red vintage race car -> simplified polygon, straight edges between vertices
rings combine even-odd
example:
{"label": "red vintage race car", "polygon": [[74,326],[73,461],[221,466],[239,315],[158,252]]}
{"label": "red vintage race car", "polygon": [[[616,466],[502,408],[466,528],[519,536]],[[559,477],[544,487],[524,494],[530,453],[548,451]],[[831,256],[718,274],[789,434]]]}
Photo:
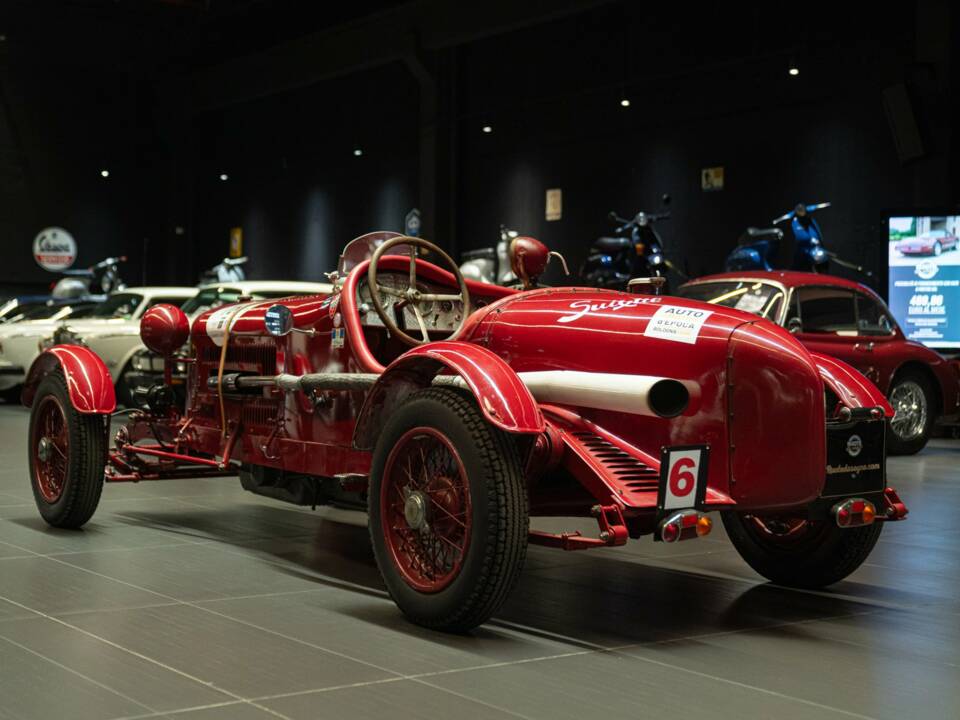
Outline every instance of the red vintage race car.
{"label": "red vintage race car", "polygon": [[[839,581],[865,561],[884,522],[902,519],[907,509],[885,481],[884,427],[892,408],[871,382],[841,362],[809,352],[783,328],[745,312],[683,299],[582,288],[511,289],[467,282],[442,249],[424,240],[380,233],[359,238],[346,246],[332,294],[226,306],[189,321],[177,307],[157,306],[142,320],[142,339],[152,350],[189,367],[187,403],[181,412],[162,383],[109,441],[114,385],[100,359],[83,347],[55,346],[32,366],[22,400],[32,408],[28,446],[33,489],[41,515],[55,527],[80,527],[94,514],[104,483],[234,475],[252,492],[306,506],[334,503],[368,509],[371,541],[386,587],[403,612],[423,626],[458,631],[480,625],[498,609],[520,573],[528,541],[567,550],[617,546],[644,535],[665,543],[696,539],[712,530],[710,512],[719,511],[735,547],[756,570],[777,583],[813,588]],[[530,531],[529,516],[593,517],[596,533]]]}

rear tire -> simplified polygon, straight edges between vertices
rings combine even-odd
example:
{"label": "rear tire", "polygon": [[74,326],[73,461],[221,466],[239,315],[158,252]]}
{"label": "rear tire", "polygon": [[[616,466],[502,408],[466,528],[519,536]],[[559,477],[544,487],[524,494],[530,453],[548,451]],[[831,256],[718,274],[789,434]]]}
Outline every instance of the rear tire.
{"label": "rear tire", "polygon": [[908,455],[915,454],[924,448],[930,439],[935,423],[935,398],[930,381],[922,372],[908,371],[899,374],[891,385],[889,399],[896,414],[888,424],[887,435],[887,452],[892,455]]}
{"label": "rear tire", "polygon": [[79,528],[91,518],[98,505],[103,485],[106,456],[106,430],[103,415],[80,414],[72,406],[63,373],[59,369],[42,380],[35,395],[30,418],[28,456],[33,494],[40,514],[47,523],[57,528]]}
{"label": "rear tire", "polygon": [[485,622],[499,609],[516,582],[525,560],[528,529],[528,499],[520,457],[514,439],[488,422],[473,401],[450,389],[427,389],[416,392],[388,419],[374,450],[369,497],[369,530],[377,563],[391,597],[410,620],[427,628],[455,632],[467,631]]}
{"label": "rear tire", "polygon": [[820,588],[840,581],[856,570],[866,559],[876,543],[882,529],[882,522],[876,522],[865,527],[841,528],[828,520],[806,521],[795,535],[778,534],[769,529],[778,527],[776,518],[756,518],[743,514],[729,511],[722,513],[723,524],[734,546],[745,561],[758,573],[773,582],[785,586],[803,588]]}

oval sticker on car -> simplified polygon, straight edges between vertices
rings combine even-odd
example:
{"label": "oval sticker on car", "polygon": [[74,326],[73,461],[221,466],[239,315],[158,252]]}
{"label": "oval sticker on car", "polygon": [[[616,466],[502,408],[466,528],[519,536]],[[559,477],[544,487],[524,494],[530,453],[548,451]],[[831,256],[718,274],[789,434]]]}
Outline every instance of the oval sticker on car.
{"label": "oval sticker on car", "polygon": [[854,434],[849,437],[846,446],[847,453],[852,457],[858,456],[863,448],[862,438],[858,435]]}

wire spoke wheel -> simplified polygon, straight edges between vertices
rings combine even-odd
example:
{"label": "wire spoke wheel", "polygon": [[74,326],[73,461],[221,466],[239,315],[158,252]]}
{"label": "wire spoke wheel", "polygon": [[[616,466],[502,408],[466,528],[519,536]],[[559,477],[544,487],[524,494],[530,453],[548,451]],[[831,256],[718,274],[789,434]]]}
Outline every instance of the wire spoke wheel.
{"label": "wire spoke wheel", "polygon": [[464,632],[486,621],[499,609],[519,576],[526,550],[529,525],[527,489],[520,454],[514,438],[490,424],[471,397],[447,388],[424,388],[406,397],[385,423],[374,447],[370,479],[369,528],[372,547],[382,578],[393,600],[411,621],[436,630]]}
{"label": "wire spoke wheel", "polygon": [[56,503],[63,494],[69,468],[69,437],[65,412],[59,400],[54,395],[48,395],[42,399],[37,408],[35,420],[35,431],[33,439],[34,469],[34,480],[37,490],[44,501],[51,504]]}
{"label": "wire spoke wheel", "polygon": [[889,398],[895,414],[891,422],[891,427],[894,433],[903,441],[913,440],[921,436],[926,428],[928,411],[926,395],[921,387],[910,379],[897,384],[893,389]]}
{"label": "wire spoke wheel", "polygon": [[72,404],[65,376],[58,370],[44,377],[38,386],[34,397],[29,428],[28,453],[31,486],[38,511],[47,523],[58,528],[79,528],[91,518],[99,502],[103,485],[106,451],[108,418],[102,415],[78,412]]}
{"label": "wire spoke wheel", "polygon": [[384,468],[381,517],[385,539],[393,560],[405,582],[420,592],[437,592],[448,586],[460,572],[469,547],[471,527],[471,497],[464,463],[451,442],[438,430],[427,427],[417,427],[406,432],[399,440],[388,457]]}

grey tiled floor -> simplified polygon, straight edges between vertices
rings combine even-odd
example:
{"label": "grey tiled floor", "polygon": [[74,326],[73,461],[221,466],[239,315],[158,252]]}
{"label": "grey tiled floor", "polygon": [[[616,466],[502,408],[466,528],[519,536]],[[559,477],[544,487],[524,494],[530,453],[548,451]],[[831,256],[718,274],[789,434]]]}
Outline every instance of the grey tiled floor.
{"label": "grey tiled floor", "polygon": [[185,481],[108,487],[96,517],[79,533],[48,529],[34,510],[26,472],[26,410],[0,405],[0,718],[338,718],[605,718],[696,716],[719,718],[958,718],[960,712],[960,528],[954,519],[960,504],[960,442],[938,440],[919,457],[892,459],[889,475],[913,511],[908,522],[888,526],[868,565],[826,592],[799,592],[765,584],[741,561],[720,530],[709,538],[672,547],[641,540],[617,549],[574,554],[532,547],[521,583],[498,618],[468,636],[445,636],[408,625],[383,592],[360,515],[341,512],[301,510],[242,493],[236,480]]}

